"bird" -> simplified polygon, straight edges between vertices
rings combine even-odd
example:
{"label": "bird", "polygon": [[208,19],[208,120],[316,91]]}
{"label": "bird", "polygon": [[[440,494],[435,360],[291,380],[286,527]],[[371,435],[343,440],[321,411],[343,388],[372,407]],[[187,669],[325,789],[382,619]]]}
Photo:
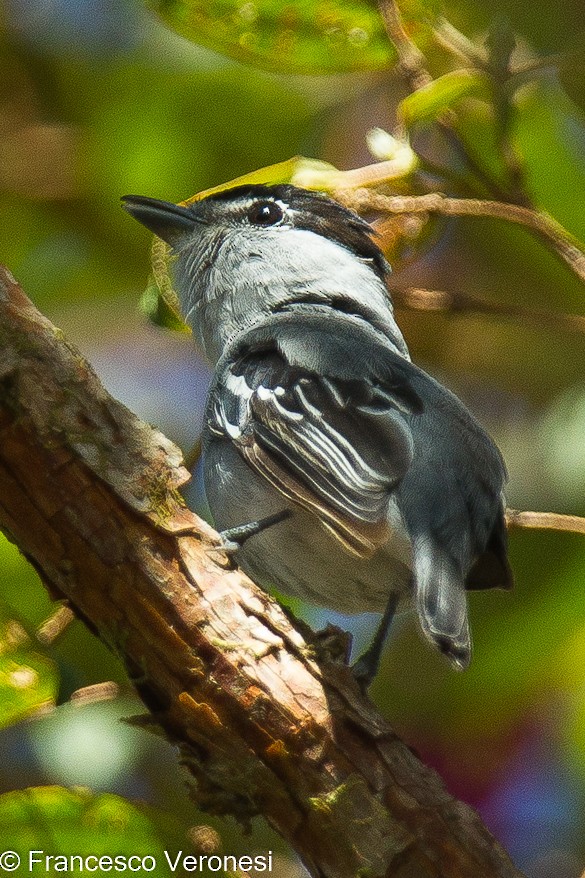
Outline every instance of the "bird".
{"label": "bird", "polygon": [[205,493],[223,545],[257,584],[347,614],[382,613],[382,619],[369,647],[353,666],[354,674],[364,688],[374,679],[392,619],[398,608],[413,608],[423,636],[459,670],[468,667],[472,650],[466,590],[512,586],[513,577],[507,555],[504,489],[508,474],[498,448],[460,399],[413,362],[396,320],[388,287],[389,267],[370,223],[325,194],[286,184],[252,184],[226,189],[182,206],[137,194],[123,197],[123,208],[171,247],[173,280],[184,317],[212,369],[202,439]]}

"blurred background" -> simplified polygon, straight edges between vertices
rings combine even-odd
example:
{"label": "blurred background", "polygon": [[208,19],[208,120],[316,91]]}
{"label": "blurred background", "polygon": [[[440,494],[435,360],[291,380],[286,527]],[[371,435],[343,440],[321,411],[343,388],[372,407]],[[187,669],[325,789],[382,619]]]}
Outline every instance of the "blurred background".
{"label": "blurred background", "polygon": [[[198,436],[208,374],[188,338],[150,325],[137,307],[149,270],[149,235],[119,209],[120,195],[135,193],[176,201],[297,153],[323,159],[343,169],[371,163],[364,136],[374,126],[392,129],[397,102],[406,94],[404,84],[384,71],[291,76],[255,69],[182,39],[132,0],[7,0],[0,14],[0,257],[33,300],[91,362],[109,391],[187,450]],[[420,641],[408,616],[399,619],[371,694],[402,737],[441,773],[452,793],[473,805],[529,878],[577,878],[585,868],[585,539],[576,535],[517,531],[511,535],[511,557],[517,583],[513,593],[473,593],[470,598],[475,651],[472,669],[458,676]],[[509,466],[509,506],[585,514],[585,332],[528,327],[517,319],[399,310],[398,318],[415,360],[458,393],[496,438]],[[46,702],[55,697],[62,706],[0,730],[0,793],[46,783],[112,792],[159,807],[184,827],[213,823],[229,852],[277,851],[279,877],[305,874],[284,845],[259,821],[247,838],[233,821],[218,822],[195,812],[171,746],[118,720],[141,711],[116,660],[77,622],[43,657],[32,647]],[[520,229],[484,219],[434,222],[408,252],[396,259],[393,284],[466,293],[491,301],[559,312],[584,313],[585,288],[541,244]],[[517,92],[510,136],[524,166],[526,187],[533,200],[585,241],[585,102],[582,66],[563,71],[563,86],[552,67]],[[476,0],[453,0],[445,13],[466,35],[480,40],[493,14],[506,15],[527,58],[550,55],[577,44],[584,34],[581,0],[558,4],[497,0],[487,8]],[[13,620],[31,633],[51,612],[51,603],[35,574],[10,543],[0,541],[0,616],[5,634]],[[352,629],[359,650],[373,630],[376,618],[345,619],[295,603],[294,609],[319,628],[332,621]],[[122,696],[77,707],[66,703],[74,690],[106,680],[118,682]]]}

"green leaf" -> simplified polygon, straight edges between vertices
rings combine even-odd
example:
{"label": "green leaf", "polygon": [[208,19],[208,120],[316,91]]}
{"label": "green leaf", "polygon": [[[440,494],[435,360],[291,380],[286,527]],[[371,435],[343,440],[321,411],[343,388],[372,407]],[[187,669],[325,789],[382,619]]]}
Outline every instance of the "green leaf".
{"label": "green leaf", "polygon": [[245,63],[278,72],[316,74],[384,69],[395,61],[395,52],[386,35],[381,18],[374,4],[364,0],[292,0],[283,4],[280,0],[169,0],[148,0],[148,5],[157,12],[167,25],[188,39]]}
{"label": "green leaf", "polygon": [[[70,790],[57,786],[30,788],[0,795],[0,836],[22,859],[22,865],[28,866],[28,854],[31,849],[50,855],[113,856],[127,856],[154,857],[161,866],[165,866],[164,848],[170,844],[176,845],[176,851],[186,848],[184,831],[175,821],[151,808],[135,806],[121,797],[110,794],[97,795],[85,790]],[[44,863],[32,866],[45,872]]]}
{"label": "green leaf", "polygon": [[[172,276],[172,266],[173,258],[170,246],[155,236],[153,240],[151,255],[152,273],[140,303],[141,310],[157,325],[176,331],[187,332],[191,331],[182,318],[179,298],[173,287]],[[221,185],[207,189],[185,200],[180,204],[187,205],[213,194],[241,185],[262,183],[269,184],[290,183],[308,188],[319,189],[327,189],[331,183],[332,178],[339,173],[334,166],[324,162],[298,156],[279,163],[256,170]]]}
{"label": "green leaf", "polygon": [[456,102],[464,98],[473,97],[490,100],[492,92],[490,79],[488,75],[480,71],[462,68],[448,73],[434,80],[422,88],[406,97],[400,104],[398,108],[398,113],[403,122],[407,127],[424,120],[435,118],[442,112],[453,107]]}
{"label": "green leaf", "polygon": [[567,96],[556,82],[542,80],[526,86],[517,94],[515,102],[516,106],[512,128],[514,142],[522,161],[528,190],[535,203],[549,212],[572,233],[585,241],[585,199],[581,196],[585,189],[585,116]]}
{"label": "green leaf", "polygon": [[8,726],[17,722],[48,704],[54,704],[58,688],[58,676],[54,663],[40,652],[37,646],[33,645],[22,625],[6,607],[0,605],[0,728]]}
{"label": "green leaf", "polygon": [[504,190],[509,183],[509,174],[504,162],[501,151],[501,138],[493,105],[476,99],[470,99],[459,105],[453,124],[454,129],[465,145],[465,150],[474,160],[476,165],[480,167],[486,174]]}

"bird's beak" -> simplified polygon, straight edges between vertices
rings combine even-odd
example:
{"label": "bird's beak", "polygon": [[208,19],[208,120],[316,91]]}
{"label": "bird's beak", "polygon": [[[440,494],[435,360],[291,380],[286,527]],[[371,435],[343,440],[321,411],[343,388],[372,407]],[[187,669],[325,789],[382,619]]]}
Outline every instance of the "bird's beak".
{"label": "bird's beak", "polygon": [[182,238],[193,232],[196,226],[203,221],[196,216],[192,207],[186,207],[144,196],[128,195],[122,197],[122,207],[147,228],[171,246],[177,245]]}

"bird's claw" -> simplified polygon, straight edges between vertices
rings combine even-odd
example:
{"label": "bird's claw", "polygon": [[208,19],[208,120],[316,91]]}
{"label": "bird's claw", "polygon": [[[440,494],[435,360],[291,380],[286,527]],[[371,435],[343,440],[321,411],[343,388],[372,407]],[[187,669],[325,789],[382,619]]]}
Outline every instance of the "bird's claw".
{"label": "bird's claw", "polygon": [[219,534],[220,540],[215,546],[208,547],[207,552],[210,554],[224,554],[231,557],[241,548],[241,545],[237,542],[228,538],[223,538],[221,534]]}

